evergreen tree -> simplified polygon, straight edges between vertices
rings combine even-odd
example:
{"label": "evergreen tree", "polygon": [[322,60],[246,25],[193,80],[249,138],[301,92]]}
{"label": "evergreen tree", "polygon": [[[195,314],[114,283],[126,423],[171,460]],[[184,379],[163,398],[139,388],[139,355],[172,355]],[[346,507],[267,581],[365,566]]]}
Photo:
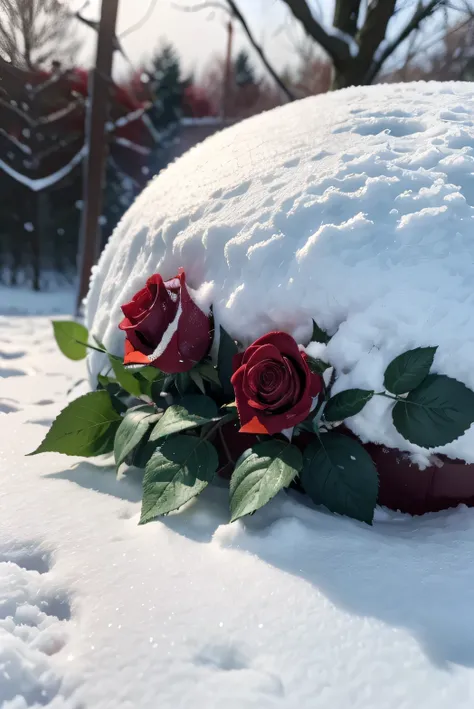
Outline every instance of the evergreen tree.
{"label": "evergreen tree", "polygon": [[243,50],[240,50],[234,62],[234,76],[236,85],[240,87],[252,85],[256,85],[257,81],[254,68],[247,52]]}
{"label": "evergreen tree", "polygon": [[183,100],[185,89],[189,84],[189,80],[182,77],[180,58],[174,48],[168,44],[164,44],[154,56],[146,73],[149,79],[149,87],[153,104],[149,111],[149,117],[158,136],[158,144],[157,149],[153,154],[150,167],[154,174],[167,164],[167,150],[176,139],[179,131],[182,114]]}

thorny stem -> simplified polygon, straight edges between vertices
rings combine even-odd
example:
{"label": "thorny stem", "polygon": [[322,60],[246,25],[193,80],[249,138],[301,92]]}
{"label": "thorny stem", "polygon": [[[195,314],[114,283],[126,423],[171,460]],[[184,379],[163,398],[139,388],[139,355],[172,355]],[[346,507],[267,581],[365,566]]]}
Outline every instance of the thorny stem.
{"label": "thorny stem", "polygon": [[228,462],[235,464],[235,462],[230,454],[230,452],[222,432],[222,428],[219,428],[218,433],[220,440],[227,458]]}

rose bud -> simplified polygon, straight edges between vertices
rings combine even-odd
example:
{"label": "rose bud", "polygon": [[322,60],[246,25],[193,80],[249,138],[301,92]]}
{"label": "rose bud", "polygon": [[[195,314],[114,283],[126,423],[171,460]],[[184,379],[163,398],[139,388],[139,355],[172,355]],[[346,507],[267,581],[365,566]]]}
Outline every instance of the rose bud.
{"label": "rose bud", "polygon": [[157,273],[147,280],[146,286],[135,295],[130,302],[122,306],[124,318],[118,326],[126,334],[124,364],[152,365],[169,374],[188,371],[208,354],[212,340],[212,325],[210,317],[202,311],[192,298],[185,282],[185,274],[182,269],[175,278],[165,281]]}

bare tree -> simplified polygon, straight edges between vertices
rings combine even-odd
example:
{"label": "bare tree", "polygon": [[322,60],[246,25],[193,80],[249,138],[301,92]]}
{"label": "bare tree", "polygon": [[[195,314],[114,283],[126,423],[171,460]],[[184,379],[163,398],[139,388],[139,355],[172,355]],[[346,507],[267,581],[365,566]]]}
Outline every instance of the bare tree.
{"label": "bare tree", "polygon": [[[333,88],[341,88],[346,86],[370,84],[375,80],[384,65],[399,47],[431,17],[448,5],[448,0],[369,0],[335,0],[331,27],[326,27],[313,13],[307,0],[283,0],[292,14],[301,24],[306,34],[311,37],[327,53],[333,64]],[[388,25],[395,16],[402,13],[407,16],[399,21],[399,26],[389,39]]]}
{"label": "bare tree", "polygon": [[36,69],[49,63],[53,60],[68,63],[78,51],[81,43],[73,33],[73,26],[74,18],[66,4],[58,0],[0,0],[0,56],[7,61],[21,68]]}
{"label": "bare tree", "polygon": [[[389,82],[413,80],[433,80],[444,81],[457,80],[474,81],[474,12],[467,19],[454,25],[446,26],[442,37],[427,39],[423,42],[418,42],[412,53],[418,48],[418,52],[426,59],[422,62],[412,61],[413,56],[409,55],[408,60],[403,67],[395,69],[383,76],[383,80]],[[429,51],[429,57],[425,56]]]}
{"label": "bare tree", "polygon": [[[410,41],[414,35],[424,30],[431,18],[435,22],[438,15],[453,13],[459,18],[462,13],[471,12],[474,4],[471,0],[334,0],[331,22],[326,24],[321,17],[321,4],[315,0],[281,0],[287,7],[293,19],[297,21],[305,33],[328,57],[332,65],[332,90],[353,85],[365,85],[374,82],[393,55],[408,45],[408,52],[414,48]],[[217,2],[206,0],[190,8],[199,9],[212,6],[226,7],[229,12],[240,21],[250,41],[279,85],[284,84],[271,66],[262,48],[257,44],[239,7],[239,0],[221,0]],[[290,91],[285,87],[287,98],[294,98]]]}

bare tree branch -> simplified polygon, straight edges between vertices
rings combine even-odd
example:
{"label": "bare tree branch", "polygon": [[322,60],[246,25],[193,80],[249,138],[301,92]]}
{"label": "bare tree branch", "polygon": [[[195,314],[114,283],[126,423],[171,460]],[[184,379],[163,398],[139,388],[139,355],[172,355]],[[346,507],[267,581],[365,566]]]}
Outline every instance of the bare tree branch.
{"label": "bare tree branch", "polygon": [[443,4],[443,0],[430,0],[426,6],[419,5],[415,11],[407,24],[399,33],[392,42],[388,43],[386,47],[372,64],[366,75],[366,83],[371,83],[382,67],[385,62],[401,44],[404,40],[408,38],[412,32],[416,30],[425,19],[434,13],[434,11]]}
{"label": "bare tree branch", "polygon": [[250,42],[261,59],[271,76],[279,87],[287,97],[289,101],[295,100],[295,97],[281,79],[268,60],[261,46],[257,42],[252,33],[244,17],[237,6],[235,0],[226,0],[229,6],[233,15],[239,20]]}
{"label": "bare tree branch", "polygon": [[215,8],[222,9],[229,13],[237,19],[238,19],[251,44],[261,59],[267,70],[283,93],[284,93],[289,101],[293,101],[296,98],[281,79],[269,61],[263,49],[258,43],[252,33],[244,17],[236,4],[235,0],[226,0],[227,6],[215,0],[206,0],[198,5],[187,6],[179,5],[175,3],[173,4],[176,8],[186,12],[194,12],[210,8]]}
{"label": "bare tree branch", "polygon": [[149,20],[153,13],[156,6],[157,0],[151,0],[150,4],[147,10],[143,16],[138,21],[127,28],[120,33],[120,39],[128,35],[133,33],[142,27]]}
{"label": "bare tree branch", "polygon": [[314,18],[310,8],[305,0],[283,0],[296,19],[300,21],[308,35],[312,37],[326,52],[332,60],[335,67],[340,68],[345,61],[350,60],[351,56],[349,44],[339,37],[328,34],[321,24]]}
{"label": "bare tree branch", "polygon": [[217,1],[211,0],[207,0],[199,4],[191,6],[187,5],[183,5],[176,3],[171,4],[174,8],[184,12],[194,12],[203,10],[208,9],[219,9],[229,13],[229,8],[225,5]]}
{"label": "bare tree branch", "polygon": [[336,3],[334,13],[334,27],[355,38],[357,31],[357,25],[361,3],[362,0],[336,0]]}

